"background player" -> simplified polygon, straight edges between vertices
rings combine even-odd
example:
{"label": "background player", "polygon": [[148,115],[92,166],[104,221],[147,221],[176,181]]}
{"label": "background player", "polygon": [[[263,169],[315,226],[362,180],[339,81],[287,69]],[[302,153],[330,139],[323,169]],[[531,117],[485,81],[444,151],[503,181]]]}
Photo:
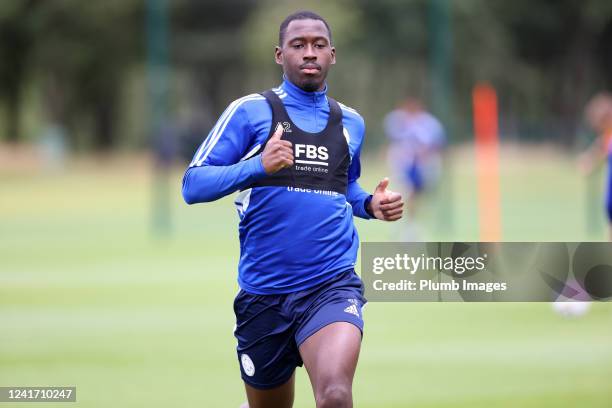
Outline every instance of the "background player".
{"label": "background player", "polygon": [[407,207],[409,215],[409,220],[413,226],[417,208],[417,202],[420,195],[427,189],[432,188],[438,180],[441,172],[441,152],[446,140],[445,132],[440,122],[430,113],[425,110],[421,101],[415,98],[406,98],[399,106],[385,117],[384,124],[385,133],[389,142],[388,153],[388,161],[396,179],[401,180],[405,188],[407,200]]}
{"label": "background player", "polygon": [[183,196],[188,203],[212,201],[238,190],[242,190],[235,202],[240,218],[240,256],[238,281],[241,289],[234,302],[238,357],[250,407],[291,407],[293,402],[295,366],[306,365],[318,407],[352,407],[352,383],[360,348],[363,325],[361,309],[365,302],[362,282],[354,271],[359,240],[352,216],[393,221],[401,219],[403,203],[399,194],[387,190],[388,179],[382,180],[372,195],[364,191],[357,182],[360,172],[359,156],[365,132],[363,119],[355,110],[338,103],[328,96],[325,80],[329,67],[336,62],[328,23],[313,12],[299,12],[289,16],[281,23],[275,61],[283,67],[284,77],[280,87],[238,99],[229,106],[196,153],[183,181]]}

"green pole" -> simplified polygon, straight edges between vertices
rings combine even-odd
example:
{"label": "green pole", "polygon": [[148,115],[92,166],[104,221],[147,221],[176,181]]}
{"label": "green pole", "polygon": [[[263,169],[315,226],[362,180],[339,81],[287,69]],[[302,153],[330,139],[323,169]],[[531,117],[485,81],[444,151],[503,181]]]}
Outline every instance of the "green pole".
{"label": "green pole", "polygon": [[450,7],[449,0],[430,0],[429,19],[430,54],[429,55],[432,78],[431,85],[431,95],[432,111],[448,128],[450,116],[451,78],[450,70],[451,66],[451,48]]}
{"label": "green pole", "polygon": [[[149,134],[155,151],[157,152],[156,140],[163,137],[163,127],[167,120],[168,80],[168,21],[167,0],[146,0],[147,68],[148,93],[149,109]],[[155,162],[153,174],[152,209],[152,225],[155,233],[161,235],[168,235],[171,230],[169,171],[168,167],[162,163]]]}
{"label": "green pole", "polygon": [[[452,140],[452,134],[454,127],[452,113],[452,77],[451,73],[452,61],[452,46],[451,7],[450,0],[429,0],[429,63],[431,75],[431,86],[430,91],[431,111],[444,125],[449,145]],[[438,230],[446,233],[452,233],[454,224],[453,219],[453,189],[452,166],[449,155],[445,155],[443,166],[443,178],[440,190],[441,198],[438,205]]]}

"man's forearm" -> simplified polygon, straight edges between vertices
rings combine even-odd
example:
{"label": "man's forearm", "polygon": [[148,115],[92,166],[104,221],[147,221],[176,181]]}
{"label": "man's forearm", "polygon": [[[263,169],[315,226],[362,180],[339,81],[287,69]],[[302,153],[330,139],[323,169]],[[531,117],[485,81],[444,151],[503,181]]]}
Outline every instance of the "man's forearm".
{"label": "man's forearm", "polygon": [[367,192],[361,187],[357,181],[355,181],[348,184],[347,195],[347,201],[351,204],[353,211],[354,216],[366,219],[371,219],[374,217],[366,211],[366,206],[371,199],[371,194]]}
{"label": "man's forearm", "polygon": [[182,191],[183,197],[186,203],[190,204],[213,201],[238,190],[267,175],[262,164],[260,154],[250,159],[227,166],[210,166],[192,167],[187,170],[183,179]]}

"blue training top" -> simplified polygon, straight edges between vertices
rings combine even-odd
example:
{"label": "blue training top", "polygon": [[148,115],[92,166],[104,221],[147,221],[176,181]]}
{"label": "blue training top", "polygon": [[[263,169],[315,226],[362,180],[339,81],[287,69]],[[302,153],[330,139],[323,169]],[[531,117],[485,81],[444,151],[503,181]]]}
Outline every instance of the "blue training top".
{"label": "blue training top", "polygon": [[[245,291],[257,294],[281,294],[303,290],[316,285],[355,265],[359,241],[352,217],[371,218],[364,208],[372,196],[363,190],[357,181],[360,175],[359,156],[365,133],[364,119],[353,109],[340,104],[345,137],[348,143],[350,162],[348,173],[348,186],[346,195],[325,191],[289,188],[285,186],[265,186],[249,188],[240,193],[235,201],[239,217],[240,255],[238,283]],[[249,186],[266,177],[261,158],[261,150],[270,133],[272,118],[271,106],[261,94],[252,94],[231,102],[196,153],[183,178],[183,197],[188,204],[212,201]],[[321,132],[327,125],[330,109],[326,95],[327,87],[322,92],[305,92],[285,78],[280,87],[272,90],[280,97],[292,122],[302,130],[312,133]]]}

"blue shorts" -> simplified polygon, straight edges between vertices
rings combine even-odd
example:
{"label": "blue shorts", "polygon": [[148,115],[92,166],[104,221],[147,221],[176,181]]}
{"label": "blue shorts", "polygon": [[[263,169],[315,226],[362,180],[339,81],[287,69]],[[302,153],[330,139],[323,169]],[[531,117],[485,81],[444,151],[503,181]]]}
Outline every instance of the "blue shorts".
{"label": "blue shorts", "polygon": [[296,367],[304,365],[297,348],[310,336],[325,326],[335,322],[348,322],[354,324],[363,332],[362,308],[365,303],[363,283],[358,275],[352,269],[336,275],[321,284],[305,290],[282,295],[257,295],[240,290],[234,301],[234,310],[236,317],[236,326],[234,334],[238,341],[237,354],[243,380],[251,386],[260,389],[270,389],[281,385],[290,379]]}
{"label": "blue shorts", "polygon": [[411,165],[405,168],[405,180],[407,184],[411,186],[412,190],[417,193],[423,191],[425,186],[423,174],[423,171],[420,165],[415,161]]}

